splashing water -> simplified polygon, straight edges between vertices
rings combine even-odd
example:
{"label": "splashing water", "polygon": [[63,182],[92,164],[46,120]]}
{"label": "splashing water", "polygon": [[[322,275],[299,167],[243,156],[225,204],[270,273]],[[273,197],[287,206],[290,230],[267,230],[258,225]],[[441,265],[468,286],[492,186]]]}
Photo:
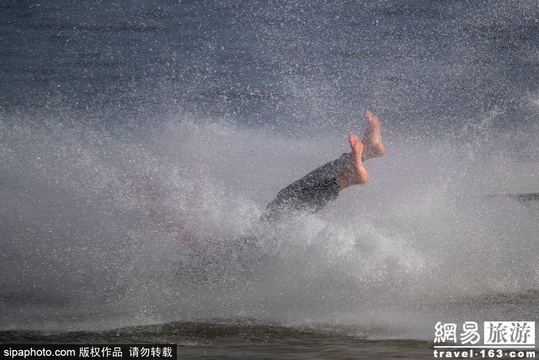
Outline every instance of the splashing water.
{"label": "splashing water", "polygon": [[[339,198],[316,215],[300,215],[277,224],[260,224],[257,220],[265,206],[280,189],[320,165],[347,151],[346,136],[329,132],[303,135],[300,139],[265,129],[253,129],[180,115],[146,126],[129,124],[107,129],[75,122],[47,120],[45,115],[37,121],[23,121],[15,117],[0,123],[2,138],[0,170],[1,272],[0,304],[3,329],[94,329],[182,320],[221,318],[249,318],[293,324],[355,325],[372,336],[429,337],[432,321],[463,316],[462,298],[473,303],[466,310],[486,316],[507,314],[507,309],[490,306],[481,299],[502,294],[525,294],[539,290],[537,203],[500,195],[519,192],[537,192],[537,129],[527,133],[489,131],[488,118],[462,130],[458,136],[429,139],[391,134],[385,138],[388,156],[366,162],[371,175],[369,184],[342,191]],[[536,308],[533,302],[521,310],[528,315]],[[518,158],[510,149],[520,147]]]}

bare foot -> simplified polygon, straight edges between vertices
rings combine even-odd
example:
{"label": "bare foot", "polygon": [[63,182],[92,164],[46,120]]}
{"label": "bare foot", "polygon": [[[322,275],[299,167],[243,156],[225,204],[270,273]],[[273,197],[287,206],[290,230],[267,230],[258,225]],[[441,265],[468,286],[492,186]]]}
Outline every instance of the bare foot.
{"label": "bare foot", "polygon": [[378,118],[375,114],[368,110],[366,110],[365,115],[369,123],[368,127],[364,134],[363,140],[362,140],[365,147],[363,154],[363,160],[383,156],[386,152],[384,145],[381,138],[381,129],[380,122]]}
{"label": "bare foot", "polygon": [[355,134],[351,133],[349,136],[349,140],[352,150],[353,159],[349,165],[339,174],[335,178],[337,183],[341,189],[343,189],[353,185],[366,183],[368,180],[368,173],[362,163],[362,159],[364,147],[363,143],[359,139]]}

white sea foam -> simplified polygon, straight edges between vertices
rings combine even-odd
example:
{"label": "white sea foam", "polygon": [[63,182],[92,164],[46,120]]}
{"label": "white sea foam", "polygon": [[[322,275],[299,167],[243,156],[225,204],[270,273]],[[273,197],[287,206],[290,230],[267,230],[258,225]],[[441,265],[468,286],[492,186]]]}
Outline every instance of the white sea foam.
{"label": "white sea foam", "polygon": [[7,118],[0,125],[2,136],[0,170],[2,286],[0,292],[3,328],[94,328],[206,318],[254,318],[288,323],[322,323],[382,327],[401,336],[421,336],[436,318],[463,313],[458,307],[452,310],[436,306],[458,298],[539,290],[537,203],[492,195],[532,191],[538,172],[537,163],[529,156],[519,157],[508,151],[518,141],[526,154],[537,154],[536,133],[524,135],[517,132],[489,133],[488,122],[480,120],[455,137],[449,135],[435,140],[386,136],[387,157],[367,161],[371,179],[367,185],[342,191],[338,199],[316,215],[302,215],[274,225],[258,224],[259,215],[278,190],[320,165],[347,151],[346,134],[320,133],[315,137],[239,127],[215,121],[173,116],[153,127],[123,126],[112,131],[65,121],[15,121]]}

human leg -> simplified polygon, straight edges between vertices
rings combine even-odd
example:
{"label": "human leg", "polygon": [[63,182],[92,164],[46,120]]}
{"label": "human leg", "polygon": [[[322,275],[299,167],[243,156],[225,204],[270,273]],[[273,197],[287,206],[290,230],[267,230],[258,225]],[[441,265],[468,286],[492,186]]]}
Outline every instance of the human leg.
{"label": "human leg", "polygon": [[277,196],[267,207],[262,216],[262,220],[271,221],[277,220],[288,214],[301,211],[313,213],[323,208],[328,202],[337,198],[339,191],[353,185],[367,183],[369,174],[363,165],[363,161],[372,158],[381,156],[385,154],[385,148],[381,139],[380,122],[376,115],[367,110],[365,114],[369,123],[368,127],[364,134],[363,142],[354,134],[348,135],[351,148],[351,152],[343,155],[338,159],[324,165],[279,192]]}
{"label": "human leg", "polygon": [[362,157],[364,161],[372,158],[379,157],[385,155],[386,151],[385,147],[382,141],[381,134],[381,127],[379,119],[375,114],[368,110],[365,110],[365,116],[367,119],[369,124],[364,134],[362,141],[365,147]]}
{"label": "human leg", "polygon": [[305,212],[314,213],[326,206],[328,202],[337,198],[339,192],[341,188],[336,179],[339,174],[351,163],[351,154],[343,154],[341,157],[320,167],[299,180],[293,183],[280,191],[274,200],[268,204],[261,218],[263,221],[273,221],[282,219],[285,216],[292,213]]}

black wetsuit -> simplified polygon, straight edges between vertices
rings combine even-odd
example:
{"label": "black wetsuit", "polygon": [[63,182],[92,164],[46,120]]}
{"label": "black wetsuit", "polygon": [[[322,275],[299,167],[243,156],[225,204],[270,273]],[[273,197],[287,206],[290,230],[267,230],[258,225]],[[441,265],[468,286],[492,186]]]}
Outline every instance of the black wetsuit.
{"label": "black wetsuit", "polygon": [[261,218],[264,221],[273,221],[278,220],[289,214],[297,212],[305,212],[314,213],[326,206],[328,202],[337,198],[340,188],[336,182],[335,176],[341,172],[347,164],[350,164],[350,158],[351,154],[347,153],[342,155],[341,157],[318,168],[299,180],[293,183],[279,192],[274,200],[268,204]]}

